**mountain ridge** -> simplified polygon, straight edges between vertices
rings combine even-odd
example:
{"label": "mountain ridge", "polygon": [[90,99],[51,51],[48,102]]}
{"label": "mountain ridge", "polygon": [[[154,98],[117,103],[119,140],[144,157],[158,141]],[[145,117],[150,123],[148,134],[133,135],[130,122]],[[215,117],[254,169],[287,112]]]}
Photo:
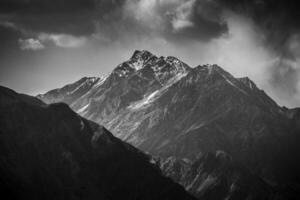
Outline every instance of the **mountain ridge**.
{"label": "mountain ridge", "polygon": [[[196,160],[198,156],[204,153],[213,153],[221,150],[227,153],[235,160],[245,166],[252,173],[271,183],[280,185],[289,182],[299,184],[300,176],[296,166],[300,166],[298,161],[300,157],[298,149],[300,139],[298,121],[293,117],[298,115],[294,114],[279,105],[262,90],[257,87],[249,78],[236,78],[217,65],[202,65],[192,68],[177,59],[171,58],[177,62],[167,62],[165,57],[158,57],[146,52],[145,61],[135,70],[127,64],[131,59],[120,64],[117,68],[121,66],[133,69],[123,76],[119,76],[113,72],[97,88],[91,89],[86,93],[82,93],[80,98],[74,98],[70,104],[73,109],[89,119],[104,124],[116,136],[151,154],[165,159],[170,158]],[[134,52],[134,58],[141,58],[144,51]]]}

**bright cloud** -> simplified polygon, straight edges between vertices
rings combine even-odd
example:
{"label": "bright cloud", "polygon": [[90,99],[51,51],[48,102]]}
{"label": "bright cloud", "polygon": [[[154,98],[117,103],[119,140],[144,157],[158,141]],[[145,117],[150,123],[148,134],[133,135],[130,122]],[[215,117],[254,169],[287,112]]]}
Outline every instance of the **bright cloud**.
{"label": "bright cloud", "polygon": [[174,30],[175,31],[179,30],[183,28],[191,27],[194,25],[192,21],[190,19],[192,12],[193,6],[195,2],[195,0],[191,0],[182,4],[176,8],[171,22]]}
{"label": "bright cloud", "polygon": [[55,44],[56,46],[64,48],[75,48],[83,46],[87,42],[87,38],[83,36],[79,37],[74,36],[65,34],[53,34],[43,33],[38,36],[38,37],[40,41],[47,42],[51,42]]}
{"label": "bright cloud", "polygon": [[21,37],[18,41],[20,46],[20,49],[25,50],[40,50],[45,48],[45,46],[38,40],[32,38],[26,39],[21,39]]}

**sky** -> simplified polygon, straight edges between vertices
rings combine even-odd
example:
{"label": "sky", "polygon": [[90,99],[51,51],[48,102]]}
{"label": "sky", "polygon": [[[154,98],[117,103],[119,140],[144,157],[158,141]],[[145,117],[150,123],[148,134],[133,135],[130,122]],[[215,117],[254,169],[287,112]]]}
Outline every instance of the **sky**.
{"label": "sky", "polygon": [[147,50],[159,56],[175,56],[193,67],[204,64],[218,64],[236,77],[248,76],[261,88],[267,92],[279,105],[290,107],[300,106],[300,10],[296,0],[124,0],[0,0],[0,84],[26,94],[35,95],[64,85],[75,81],[84,76],[100,76],[109,73],[120,63],[130,58],[135,49]]}

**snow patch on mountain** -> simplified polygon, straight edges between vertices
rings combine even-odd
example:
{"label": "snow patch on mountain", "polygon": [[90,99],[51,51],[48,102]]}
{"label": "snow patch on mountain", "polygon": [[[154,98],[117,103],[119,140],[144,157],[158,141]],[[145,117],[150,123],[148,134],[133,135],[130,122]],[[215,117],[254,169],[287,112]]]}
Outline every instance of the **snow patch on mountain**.
{"label": "snow patch on mountain", "polygon": [[96,84],[92,87],[95,88],[96,88],[102,85],[108,77],[109,77],[110,73],[106,75],[100,77],[97,83],[94,83]]}
{"label": "snow patch on mountain", "polygon": [[204,180],[202,184],[201,183],[197,189],[197,192],[200,192],[205,190],[210,187],[210,186],[215,184],[218,180],[217,178],[212,176],[213,175],[208,175],[206,179]]}
{"label": "snow patch on mountain", "polygon": [[172,85],[180,80],[188,74],[188,72],[181,72],[183,73],[179,73],[168,81],[166,85],[166,87],[168,87]]}
{"label": "snow patch on mountain", "polygon": [[244,94],[249,96],[249,94],[245,91],[239,87],[230,80],[229,79],[229,78],[222,74],[223,77],[226,81],[227,82],[232,86],[237,89],[241,92],[244,93]]}
{"label": "snow patch on mountain", "polygon": [[196,130],[200,128],[201,128],[207,124],[204,122],[199,122],[201,123],[196,123],[191,125],[187,130],[183,132],[183,134],[191,132],[192,130]]}
{"label": "snow patch on mountain", "polygon": [[136,71],[142,69],[144,64],[145,63],[141,60],[138,60],[135,62],[130,63],[130,66],[136,70]]}
{"label": "snow patch on mountain", "polygon": [[144,139],[143,139],[135,135],[131,137],[125,139],[125,141],[131,144],[135,144],[133,145],[138,146],[141,144],[146,140]]}
{"label": "snow patch on mountain", "polygon": [[238,80],[244,84],[245,85],[252,90],[257,89],[258,89],[255,83],[252,81],[247,77],[243,77],[241,78],[237,78],[237,80]]}
{"label": "snow patch on mountain", "polygon": [[155,91],[149,94],[145,95],[143,99],[135,102],[128,106],[128,108],[134,110],[139,109],[145,107],[149,105],[156,100],[160,96],[167,91],[167,89],[187,75],[187,72],[183,72],[185,73],[179,73],[168,81],[165,85],[158,90]]}
{"label": "snow patch on mountain", "polygon": [[92,84],[98,79],[100,79],[96,77],[92,77],[90,78],[89,78],[85,81],[83,82],[73,90],[67,93],[69,95],[73,94],[74,93],[80,89],[81,88],[87,85],[91,85]]}
{"label": "snow patch on mountain", "polygon": [[[72,107],[76,105],[76,104],[80,102],[90,94],[97,90],[102,84],[103,86],[103,84],[109,76],[111,74],[108,74],[97,78],[95,82],[95,83],[90,90],[81,96],[73,102],[70,106]],[[76,111],[78,112],[83,108],[79,108],[80,109]]]}
{"label": "snow patch on mountain", "polygon": [[89,103],[87,104],[78,110],[76,111],[80,114],[81,114],[88,108],[90,104]]}
{"label": "snow patch on mountain", "polygon": [[116,72],[119,77],[125,77],[131,73],[132,69],[131,69],[127,67],[122,67],[123,64],[122,64],[118,66]]}
{"label": "snow patch on mountain", "polygon": [[186,185],[186,190],[188,191],[192,189],[195,184],[200,176],[200,174],[198,173],[191,182],[187,187]]}
{"label": "snow patch on mountain", "polygon": [[156,99],[154,98],[159,92],[159,90],[157,90],[152,93],[146,96],[141,100],[136,102],[129,106],[130,109],[138,109],[147,105],[153,102]]}
{"label": "snow patch on mountain", "polygon": [[162,142],[161,143],[157,148],[158,149],[159,149],[165,146],[170,143],[170,140],[166,139]]}

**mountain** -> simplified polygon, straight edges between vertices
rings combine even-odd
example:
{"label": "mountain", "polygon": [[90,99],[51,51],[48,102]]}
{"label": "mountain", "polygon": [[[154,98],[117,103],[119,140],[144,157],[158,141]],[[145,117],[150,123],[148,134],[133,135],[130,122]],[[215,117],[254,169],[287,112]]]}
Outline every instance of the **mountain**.
{"label": "mountain", "polygon": [[100,80],[100,78],[94,77],[85,77],[72,84],[66,85],[65,87],[47,92],[47,94],[42,96],[40,95],[39,94],[38,98],[43,98],[48,104],[57,102],[61,102],[70,103],[75,99],[81,97],[82,93],[85,93],[89,91],[94,85],[94,84]]}
{"label": "mountain", "polygon": [[[119,65],[108,75],[98,79],[90,89],[80,93],[79,97],[74,98],[70,95],[64,95],[72,109],[81,115],[93,121],[103,124],[116,136],[147,152],[164,160],[171,158],[179,160],[186,160],[194,164],[201,155],[210,153],[214,155],[221,150],[232,157],[233,162],[246,167],[242,174],[246,171],[258,177],[270,186],[278,188],[291,188],[298,193],[300,180],[300,152],[299,123],[296,112],[278,105],[262,90],[257,87],[255,83],[248,78],[236,78],[217,65],[202,65],[192,68],[175,57],[158,57],[149,52],[145,51],[135,51],[132,57]],[[45,102],[54,101],[62,101],[47,93],[38,97]],[[52,91],[60,91],[66,87]],[[87,78],[91,80],[95,78]]]}
{"label": "mountain", "polygon": [[194,199],[182,187],[162,175],[158,167],[150,163],[150,157],[128,144],[116,138],[104,127],[79,116],[64,103],[46,104],[36,98],[17,93],[7,88],[0,87],[0,189],[2,197],[10,199],[105,199]]}

